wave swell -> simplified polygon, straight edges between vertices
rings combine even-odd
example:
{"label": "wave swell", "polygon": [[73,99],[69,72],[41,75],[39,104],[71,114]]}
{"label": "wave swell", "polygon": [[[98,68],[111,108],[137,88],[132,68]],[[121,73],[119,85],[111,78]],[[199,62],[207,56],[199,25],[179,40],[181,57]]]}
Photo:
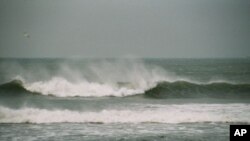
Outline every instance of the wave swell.
{"label": "wave swell", "polygon": [[236,84],[225,82],[220,82],[200,83],[195,83],[187,81],[178,81],[174,82],[159,82],[157,86],[152,88],[145,93],[146,96],[154,98],[184,98],[205,97],[226,98],[235,98],[239,97],[242,98],[246,97],[250,98],[250,84]]}

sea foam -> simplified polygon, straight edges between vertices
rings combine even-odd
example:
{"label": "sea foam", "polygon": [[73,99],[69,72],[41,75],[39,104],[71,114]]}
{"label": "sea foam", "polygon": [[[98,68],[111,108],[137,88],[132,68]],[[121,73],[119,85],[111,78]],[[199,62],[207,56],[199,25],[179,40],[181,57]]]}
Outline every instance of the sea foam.
{"label": "sea foam", "polygon": [[81,111],[59,110],[53,110],[32,108],[12,109],[4,107],[0,107],[0,123],[59,123],[63,122],[78,123],[143,123],[147,122],[152,123],[184,123],[207,122],[250,122],[250,104],[186,104],[184,105],[162,105],[158,106],[156,105],[152,108],[149,106],[144,106],[149,108],[140,109],[136,108],[132,110],[130,109],[119,110],[113,109],[108,109],[100,111]]}

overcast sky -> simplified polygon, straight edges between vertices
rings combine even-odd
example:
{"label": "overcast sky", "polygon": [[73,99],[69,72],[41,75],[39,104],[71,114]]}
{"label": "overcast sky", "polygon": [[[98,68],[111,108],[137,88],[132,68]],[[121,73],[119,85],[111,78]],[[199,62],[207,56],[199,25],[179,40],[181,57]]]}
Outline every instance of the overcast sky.
{"label": "overcast sky", "polygon": [[104,57],[123,57],[127,56],[146,57],[163,57],[168,58],[175,57],[179,58],[202,57],[243,57],[250,56],[250,0],[0,0],[0,57]]}

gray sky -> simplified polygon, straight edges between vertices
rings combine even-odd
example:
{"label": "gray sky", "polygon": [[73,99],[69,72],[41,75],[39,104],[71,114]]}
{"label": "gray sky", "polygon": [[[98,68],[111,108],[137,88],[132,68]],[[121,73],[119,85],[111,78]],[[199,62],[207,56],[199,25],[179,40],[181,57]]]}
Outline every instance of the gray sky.
{"label": "gray sky", "polygon": [[153,57],[212,57],[241,57],[250,56],[250,0],[0,0],[0,57],[118,57],[122,56]]}

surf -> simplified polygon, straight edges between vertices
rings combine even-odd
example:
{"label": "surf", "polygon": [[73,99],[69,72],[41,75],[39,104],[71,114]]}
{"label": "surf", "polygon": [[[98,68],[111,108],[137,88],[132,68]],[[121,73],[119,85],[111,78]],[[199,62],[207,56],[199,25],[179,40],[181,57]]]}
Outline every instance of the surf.
{"label": "surf", "polygon": [[241,122],[250,123],[249,115],[250,111],[250,107],[249,104],[184,104],[182,105],[156,105],[150,106],[144,105],[144,109],[138,109],[136,106],[132,109],[125,109],[121,110],[111,109],[104,109],[100,111],[74,111],[70,110],[50,109],[44,109],[25,107],[18,109],[11,109],[6,107],[0,106],[0,123],[65,123],[100,123],[104,124],[111,123],[193,123],[216,122]]}
{"label": "surf", "polygon": [[110,96],[117,97],[124,97],[136,95],[143,95],[150,98],[183,98],[206,97],[228,98],[231,97],[233,98],[238,97],[250,97],[249,93],[250,91],[250,84],[239,83],[219,82],[197,83],[196,82],[179,80],[171,82],[167,81],[158,81],[150,83],[142,87],[139,85],[135,85],[128,82],[118,82],[115,84],[104,83],[90,82],[82,82],[74,83],[67,80],[63,78],[55,77],[48,81],[41,81],[30,83],[26,83],[24,79],[16,79],[4,84],[0,85],[0,92],[5,93],[16,93],[18,96],[18,93],[23,93],[41,95],[47,96],[64,97],[106,97]]}
{"label": "surf", "polygon": [[[126,97],[138,95],[147,98],[157,98],[161,99],[168,98],[198,98],[202,97],[223,98],[249,98],[250,88],[250,83],[242,78],[237,81],[228,81],[231,79],[223,78],[210,78],[206,80],[193,79],[193,74],[188,77],[184,75],[179,76],[177,74],[180,70],[182,74],[187,72],[184,70],[175,68],[176,73],[167,71],[167,67],[164,66],[165,60],[153,63],[148,62],[146,63],[142,60],[134,59],[114,60],[110,60],[89,60],[85,61],[81,60],[28,60],[19,61],[11,61],[0,65],[1,67],[1,73],[5,74],[0,85],[0,96],[31,95],[29,94],[35,95],[61,97]],[[203,77],[202,72],[205,71],[201,71],[198,78]],[[164,63],[161,65],[155,65],[158,63]]]}

